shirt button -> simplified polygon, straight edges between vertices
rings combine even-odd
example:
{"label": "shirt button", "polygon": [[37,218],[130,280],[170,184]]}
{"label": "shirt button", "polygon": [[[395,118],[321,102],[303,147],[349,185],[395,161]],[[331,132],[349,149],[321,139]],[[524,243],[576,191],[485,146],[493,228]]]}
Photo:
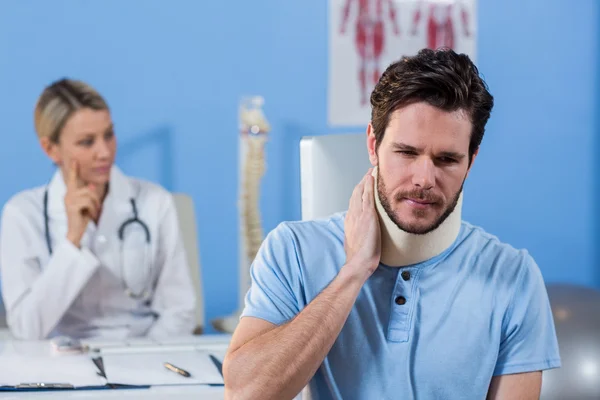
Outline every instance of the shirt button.
{"label": "shirt button", "polygon": [[404,281],[408,281],[410,278],[410,272],[408,271],[403,271],[401,274],[401,276]]}
{"label": "shirt button", "polygon": [[407,302],[406,301],[405,297],[401,296],[398,296],[397,298],[396,296],[395,303],[399,305],[403,305]]}
{"label": "shirt button", "polygon": [[99,235],[97,238],[97,242],[100,244],[102,244],[106,243],[107,240],[105,236],[103,235]]}

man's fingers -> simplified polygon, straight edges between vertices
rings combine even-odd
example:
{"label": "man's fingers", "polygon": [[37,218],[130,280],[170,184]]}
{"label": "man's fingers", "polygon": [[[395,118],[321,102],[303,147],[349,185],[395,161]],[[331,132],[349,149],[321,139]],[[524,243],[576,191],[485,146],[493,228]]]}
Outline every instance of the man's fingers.
{"label": "man's fingers", "polygon": [[362,206],[363,210],[368,210],[374,206],[374,179],[371,175],[367,175],[362,197]]}
{"label": "man's fingers", "polygon": [[352,194],[350,202],[350,207],[351,209],[360,210],[362,209],[362,197],[366,178],[366,174],[356,186]]}
{"label": "man's fingers", "polygon": [[370,189],[372,194],[373,179],[372,175],[373,169],[371,167],[354,189],[350,201],[350,208],[352,209],[363,210],[363,205],[365,198],[365,186],[369,181],[368,185],[372,187]]}

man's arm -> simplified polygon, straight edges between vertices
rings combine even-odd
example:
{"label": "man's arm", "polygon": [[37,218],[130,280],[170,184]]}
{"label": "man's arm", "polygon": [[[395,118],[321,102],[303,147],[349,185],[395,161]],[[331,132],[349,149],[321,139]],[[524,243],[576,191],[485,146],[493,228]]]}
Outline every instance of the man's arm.
{"label": "man's arm", "polygon": [[522,250],[519,266],[509,277],[513,285],[513,291],[508,298],[510,299],[505,312],[502,325],[502,333],[496,365],[488,392],[488,399],[493,400],[515,399],[520,400],[539,399],[542,385],[542,371],[561,367],[558,343],[554,325],[552,312],[545,284],[540,270],[531,256]]}
{"label": "man's arm", "polygon": [[494,376],[491,382],[487,398],[487,400],[538,400],[541,392],[542,378],[542,371],[534,371],[525,373]]}
{"label": "man's arm", "polygon": [[[338,336],[349,314],[364,283],[377,267],[380,259],[380,230],[374,202],[374,181],[370,170],[354,190],[344,224],[346,263],[330,284],[303,309],[278,326],[258,318],[245,317],[241,319],[227,353],[223,367],[226,399],[291,399],[299,393],[316,372]],[[257,292],[269,292],[273,294],[286,291],[280,275],[266,283],[264,274],[274,269],[278,271],[288,262],[289,254],[275,257],[265,250],[266,254],[260,257],[261,261],[254,265],[256,276],[252,279]],[[273,247],[284,247],[279,243]]]}
{"label": "man's arm", "polygon": [[260,319],[248,317],[242,318],[233,338],[223,367],[226,395],[226,399],[291,399],[299,393],[316,372],[339,334],[348,316],[364,282],[364,277],[343,270],[314,300],[289,322],[281,326],[277,326]]}

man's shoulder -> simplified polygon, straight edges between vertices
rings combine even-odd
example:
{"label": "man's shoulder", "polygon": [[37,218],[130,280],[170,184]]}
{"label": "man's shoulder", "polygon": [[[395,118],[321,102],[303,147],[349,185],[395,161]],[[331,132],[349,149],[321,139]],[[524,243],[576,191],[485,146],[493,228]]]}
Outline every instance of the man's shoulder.
{"label": "man's shoulder", "polygon": [[533,293],[543,286],[544,282],[541,270],[528,250],[524,248],[518,248],[501,239],[497,236],[486,231],[481,227],[463,222],[463,241],[458,247],[463,249],[458,252],[459,264],[469,265],[469,274],[473,279],[488,283],[493,286],[498,293],[511,294],[520,289],[523,296],[527,293]]}
{"label": "man's shoulder", "polygon": [[496,235],[489,232],[480,226],[472,224],[466,221],[462,221],[463,241],[467,248],[473,250],[479,262],[496,264],[500,264],[504,267],[514,266],[537,267],[533,258],[526,248],[518,248],[500,238]]}
{"label": "man's shoulder", "polygon": [[344,237],[344,224],[345,212],[340,212],[324,218],[308,220],[290,221],[286,221],[279,223],[275,229],[269,235],[280,238],[288,238],[300,243],[311,243],[320,242],[327,239],[339,240]]}
{"label": "man's shoulder", "polygon": [[[281,222],[269,232],[261,246],[254,263],[254,271],[276,270],[286,276],[288,280],[294,280],[309,276],[318,276],[318,280],[324,279],[329,276],[327,272],[334,273],[342,264],[341,258],[344,257],[344,235],[343,230],[344,214],[340,213],[326,218],[311,220]],[[317,275],[312,274],[318,271]]]}

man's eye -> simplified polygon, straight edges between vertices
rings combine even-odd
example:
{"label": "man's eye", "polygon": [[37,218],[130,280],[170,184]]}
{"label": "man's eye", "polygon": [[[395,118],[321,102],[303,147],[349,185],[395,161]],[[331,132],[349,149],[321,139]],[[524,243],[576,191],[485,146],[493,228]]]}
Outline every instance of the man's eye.
{"label": "man's eye", "polygon": [[440,162],[447,164],[455,163],[458,162],[454,159],[450,157],[441,157],[439,158]]}

